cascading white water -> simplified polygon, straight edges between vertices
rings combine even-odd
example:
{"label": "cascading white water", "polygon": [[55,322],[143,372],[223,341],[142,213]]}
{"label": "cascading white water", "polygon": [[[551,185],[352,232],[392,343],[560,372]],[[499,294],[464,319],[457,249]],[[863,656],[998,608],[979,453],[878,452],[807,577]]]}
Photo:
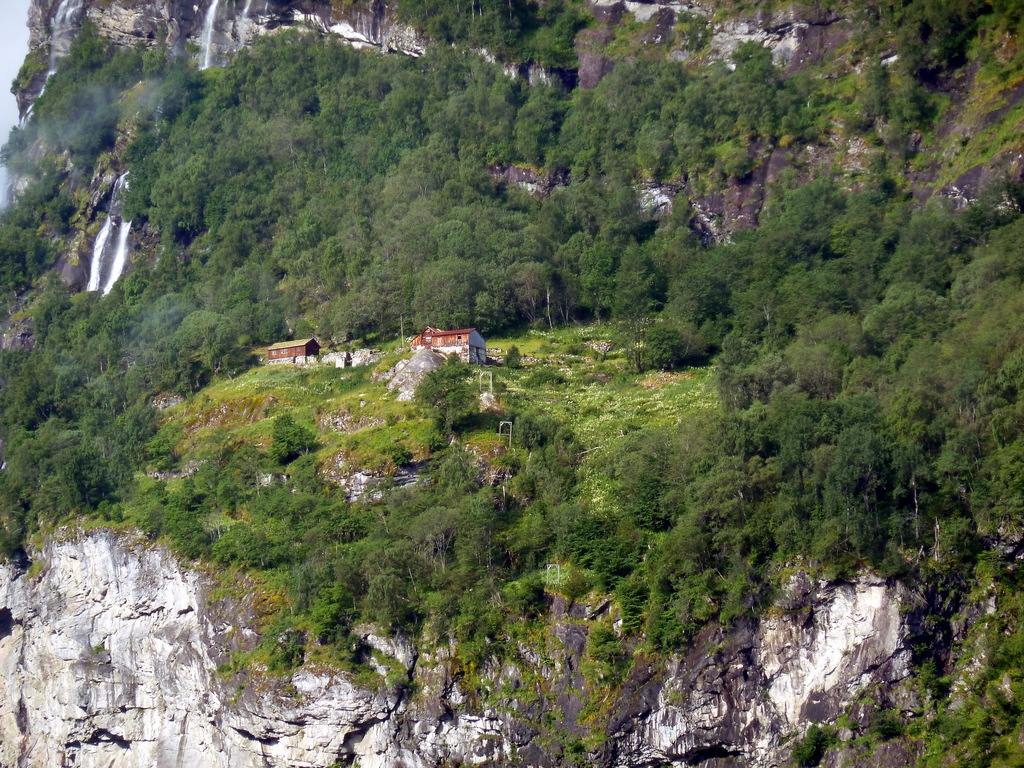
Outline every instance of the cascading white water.
{"label": "cascading white water", "polygon": [[109,214],[94,244],[93,253],[90,268],[90,275],[86,290],[89,291],[95,291],[99,289],[100,285],[103,255],[113,224],[113,216]]}
{"label": "cascading white water", "polygon": [[107,280],[102,292],[104,296],[108,294],[121,276],[127,261],[128,243],[128,239],[132,222],[122,222],[120,229],[116,249]]}
{"label": "cascading white water", "polygon": [[58,49],[59,44],[63,44],[68,34],[72,30],[72,26],[83,5],[83,0],[61,0],[54,17],[51,28],[50,51],[50,61],[47,79],[55,73],[57,65]]}
{"label": "cascading white water", "polygon": [[239,47],[248,44],[249,29],[250,27],[249,16],[252,3],[252,0],[246,0],[246,2],[236,28]]}
{"label": "cascading white water", "polygon": [[201,46],[202,56],[200,68],[202,70],[208,69],[211,65],[212,61],[212,41],[219,0],[214,0],[207,11],[201,38]]}
{"label": "cascading white water", "polygon": [[[127,262],[128,250],[128,240],[132,223],[121,221],[120,213],[121,207],[121,194],[128,186],[127,171],[116,180],[112,193],[110,207],[106,221],[97,237],[94,245],[89,278],[86,291],[96,291],[102,289],[103,296],[108,294],[121,275]],[[103,276],[110,244],[110,237],[116,222],[120,222],[119,234],[106,280]]]}

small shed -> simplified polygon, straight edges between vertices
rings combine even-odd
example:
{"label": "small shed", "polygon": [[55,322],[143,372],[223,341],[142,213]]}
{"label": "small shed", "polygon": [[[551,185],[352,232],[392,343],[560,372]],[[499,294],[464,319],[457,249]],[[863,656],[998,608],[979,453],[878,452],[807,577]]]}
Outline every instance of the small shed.
{"label": "small shed", "polygon": [[444,330],[429,326],[414,338],[411,345],[413,349],[430,349],[443,355],[457,354],[465,363],[485,365],[487,361],[486,342],[480,333],[474,328],[451,330]]}
{"label": "small shed", "polygon": [[284,362],[293,363],[303,363],[318,356],[320,351],[320,345],[315,338],[303,339],[276,343],[267,348],[267,362],[272,363]]}

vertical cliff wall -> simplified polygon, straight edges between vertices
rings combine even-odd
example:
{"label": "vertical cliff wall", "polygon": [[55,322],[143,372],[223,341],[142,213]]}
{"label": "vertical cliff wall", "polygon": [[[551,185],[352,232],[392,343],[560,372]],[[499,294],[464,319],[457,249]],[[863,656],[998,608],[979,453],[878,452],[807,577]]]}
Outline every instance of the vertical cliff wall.
{"label": "vertical cliff wall", "polygon": [[213,582],[200,574],[181,570],[166,551],[106,533],[50,543],[39,555],[42,568],[31,576],[6,565],[0,571],[0,765],[197,766],[331,765],[345,752],[346,738],[387,717],[396,702],[393,697],[355,689],[347,679],[326,670],[304,669],[289,681],[295,691],[285,698],[274,681],[250,695],[216,672],[232,651],[251,646],[258,636],[245,620],[252,617],[251,605],[230,601],[209,601]]}
{"label": "vertical cliff wall", "polygon": [[587,761],[604,765],[695,764],[776,765],[787,754],[790,740],[810,721],[833,721],[862,689],[892,685],[907,675],[906,628],[898,589],[868,576],[849,583],[822,585],[797,577],[785,602],[765,621],[725,633],[711,630],[685,655],[666,660],[641,660],[617,690],[598,689],[584,672],[587,641],[596,613],[554,598],[545,638],[539,647],[522,646],[482,672],[479,689],[468,689],[451,646],[418,650],[405,640],[380,637],[367,628],[357,635],[382,675],[377,687],[359,687],[344,673],[308,664],[283,678],[252,670],[241,675],[218,672],[234,652],[253,648],[259,639],[256,611],[250,598],[217,599],[213,577],[181,567],[169,553],[142,540],[110,532],[67,534],[47,543],[28,570],[9,564],[0,567],[0,766],[330,766],[339,762],[370,766],[467,764],[560,765],[573,738],[592,745]]}

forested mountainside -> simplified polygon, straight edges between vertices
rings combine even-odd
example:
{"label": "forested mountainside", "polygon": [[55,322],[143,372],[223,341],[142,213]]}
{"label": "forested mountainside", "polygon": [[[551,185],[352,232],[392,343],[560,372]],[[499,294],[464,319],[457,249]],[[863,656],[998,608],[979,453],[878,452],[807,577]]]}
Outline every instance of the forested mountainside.
{"label": "forested mountainside", "polygon": [[[0,575],[3,762],[144,765],[162,753],[204,763],[418,765],[1018,765],[1024,758],[1024,630],[1018,560],[1024,550],[1024,342],[1022,4],[1011,2],[682,3],[598,2],[227,2],[191,7],[169,0],[36,0],[30,18],[34,46],[15,85],[26,118],[2,151],[18,197],[0,220],[0,282],[5,330],[0,358],[0,539],[8,564]],[[451,360],[426,376],[409,402],[386,387],[410,335],[425,326],[479,328],[489,340],[493,395],[477,372]],[[266,344],[313,335],[329,350],[373,360],[358,368],[260,366]],[[63,672],[36,683],[16,659]],[[161,708],[205,714],[168,727]],[[112,694],[97,699],[82,680],[108,680]],[[149,685],[182,677],[172,696]]]}

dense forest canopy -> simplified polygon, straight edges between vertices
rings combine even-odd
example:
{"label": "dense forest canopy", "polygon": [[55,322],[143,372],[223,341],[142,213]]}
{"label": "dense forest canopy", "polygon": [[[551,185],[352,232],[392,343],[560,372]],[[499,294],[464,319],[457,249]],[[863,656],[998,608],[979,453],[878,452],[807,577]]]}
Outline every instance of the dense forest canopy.
{"label": "dense forest canopy", "polygon": [[[344,662],[346,631],[359,620],[456,637],[467,659],[500,652],[510,624],[525,627],[543,608],[542,565],[558,561],[574,568],[563,592],[577,599],[593,589],[615,595],[630,648],[677,651],[709,621],[738,622],[769,607],[784,567],[798,562],[834,577],[865,567],[944,590],[968,591],[976,572],[1014,584],[1018,576],[993,565],[992,548],[1018,530],[1024,500],[1024,336],[1023,187],[1010,180],[997,182],[963,212],[940,198],[916,204],[896,174],[911,130],[927,129],[938,108],[928,82],[966,57],[986,4],[864,5],[880,24],[901,19],[899,70],[867,66],[841,110],[873,118],[853,127],[893,153],[850,189],[825,172],[812,180],[783,175],[756,228],[716,244],[696,237],[685,202],[657,217],[640,203],[639,182],[680,178],[711,186],[748,174],[751,144],[814,141],[837,107],[805,77],[784,77],[765,48],[748,43],[727,62],[696,70],[658,59],[624,61],[592,91],[530,85],[460,47],[436,46],[419,60],[381,56],[301,33],[278,34],[240,53],[227,68],[203,71],[161,49],[115,51],[88,24],[3,154],[12,169],[35,178],[0,222],[0,288],[10,311],[32,317],[35,350],[0,352],[0,513],[4,553],[14,555],[34,532],[84,516],[136,525],[189,557],[269,572],[290,590],[282,625],[303,624]],[[421,406],[433,421],[428,487],[387,492],[378,502],[350,504],[326,482],[315,458],[316,433],[287,415],[276,417],[269,447],[220,432],[209,439],[195,475],[171,483],[141,472],[179,468],[181,434],[150,405],[158,393],[191,394],[253,365],[252,348],[291,335],[384,342],[425,323],[503,332],[604,323],[624,352],[619,374],[713,364],[719,404],[669,428],[631,425],[614,449],[590,457],[570,427],[524,398],[507,398],[527,459],[510,454],[502,489],[481,481],[472,453],[456,438],[481,424],[465,393],[467,372],[454,364],[433,373]],[[107,297],[69,292],[50,270],[64,237],[82,227],[84,185],[97,169],[131,169],[123,214],[147,234],[150,251]],[[437,38],[533,54],[549,66],[572,66],[570,39],[585,22],[572,2],[532,5],[484,2],[469,19],[447,3],[405,2],[401,10]],[[494,178],[487,170],[499,164],[568,171],[569,183],[540,198]],[[600,506],[579,490],[584,468],[607,479],[616,502]],[[274,647],[274,665],[300,662],[301,646]],[[533,384],[558,390],[561,373],[537,369]],[[606,637],[605,661],[621,668],[627,653]],[[1013,669],[1020,652],[993,655],[995,669]],[[999,24],[1020,24],[1019,8],[1000,9]],[[264,473],[286,473],[288,486],[265,486]],[[933,663],[925,642],[916,661]],[[393,445],[395,465],[411,458]]]}

